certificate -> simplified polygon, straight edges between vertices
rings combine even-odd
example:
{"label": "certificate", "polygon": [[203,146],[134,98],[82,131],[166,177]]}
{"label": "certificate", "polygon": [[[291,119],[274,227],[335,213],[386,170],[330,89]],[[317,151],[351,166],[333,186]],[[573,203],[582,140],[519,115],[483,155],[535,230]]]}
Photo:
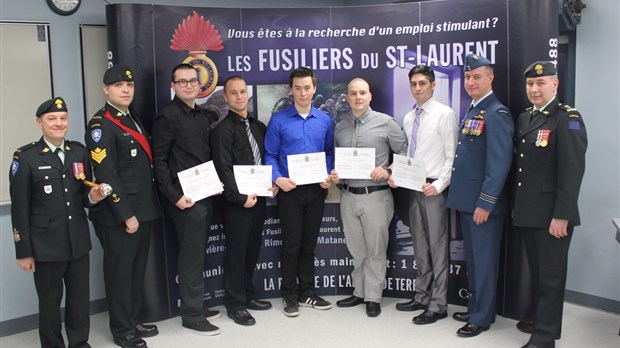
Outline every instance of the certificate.
{"label": "certificate", "polygon": [[214,166],[213,161],[210,161],[182,171],[177,173],[184,195],[190,198],[195,202],[219,193],[223,191],[223,188]]}
{"label": "certificate", "polygon": [[392,172],[392,177],[395,184],[401,187],[417,191],[422,191],[422,187],[426,182],[426,174],[425,165],[423,161],[410,158],[406,156],[394,154]]}
{"label": "certificate", "polygon": [[233,170],[235,179],[239,193],[249,195],[255,194],[258,196],[273,197],[272,186],[272,166],[268,165],[233,165]]}
{"label": "certificate", "polygon": [[317,183],[323,183],[328,176],[326,164],[325,152],[318,152],[316,153],[312,153],[292,155],[287,155],[287,161],[289,174],[289,178],[297,184],[295,185],[301,185]]}
{"label": "certificate", "polygon": [[371,179],[371,173],[375,168],[375,148],[347,148],[335,147],[335,169],[340,179]]}

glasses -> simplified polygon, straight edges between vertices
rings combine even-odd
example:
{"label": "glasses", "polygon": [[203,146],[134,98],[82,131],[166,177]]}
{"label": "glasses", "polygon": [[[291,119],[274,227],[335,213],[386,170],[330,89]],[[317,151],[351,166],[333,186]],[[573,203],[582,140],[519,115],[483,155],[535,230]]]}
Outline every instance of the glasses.
{"label": "glasses", "polygon": [[182,80],[174,81],[174,83],[179,85],[181,87],[187,87],[188,84],[192,86],[195,86],[200,82],[196,79],[195,79],[188,80]]}

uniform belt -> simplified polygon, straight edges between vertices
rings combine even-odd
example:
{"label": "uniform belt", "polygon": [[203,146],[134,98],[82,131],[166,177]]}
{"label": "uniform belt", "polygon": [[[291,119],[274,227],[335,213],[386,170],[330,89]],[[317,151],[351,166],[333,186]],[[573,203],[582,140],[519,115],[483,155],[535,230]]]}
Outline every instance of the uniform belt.
{"label": "uniform belt", "polygon": [[388,189],[389,187],[388,185],[374,186],[356,187],[352,187],[345,184],[344,185],[343,183],[342,188],[347,191],[354,194],[369,194],[373,192]]}

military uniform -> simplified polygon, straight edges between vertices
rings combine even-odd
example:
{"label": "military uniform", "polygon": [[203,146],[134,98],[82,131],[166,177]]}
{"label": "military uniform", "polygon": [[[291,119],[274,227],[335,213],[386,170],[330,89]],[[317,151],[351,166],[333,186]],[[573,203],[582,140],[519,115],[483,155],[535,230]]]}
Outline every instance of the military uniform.
{"label": "military uniform", "polygon": [[[513,223],[517,232],[522,234],[532,277],[535,309],[534,332],[529,342],[541,347],[554,345],[554,340],[559,339],[561,334],[562,314],[567,268],[568,252],[574,226],[578,226],[580,222],[577,202],[581,183],[585,169],[585,155],[587,144],[587,136],[585,126],[579,112],[567,105],[559,103],[556,97],[541,110],[535,113],[531,107],[518,117],[515,144],[515,181],[513,187]],[[535,62],[525,72],[526,77],[548,76],[555,75],[555,68],[550,62]],[[557,238],[548,233],[553,218],[568,221],[567,237]]]}
{"label": "military uniform", "polygon": [[72,169],[73,164],[81,164],[86,180],[91,178],[90,164],[86,148],[81,143],[65,140],[62,149],[65,155],[63,164],[42,138],[38,141],[24,146],[15,151],[10,171],[11,218],[17,259],[34,258],[36,270],[34,279],[39,301],[39,333],[42,347],[54,347],[65,346],[61,331],[60,307],[63,296],[63,281],[66,288],[65,311],[65,324],[69,347],[88,347],[89,325],[89,253],[91,249],[90,234],[84,207],[90,206],[88,196],[89,188],[74,176]]}
{"label": "military uniform", "polygon": [[[468,276],[468,283],[470,295],[468,305],[469,323],[488,328],[494,319],[496,311],[496,289],[499,266],[500,245],[504,223],[504,218],[507,208],[507,199],[503,192],[505,181],[511,165],[512,157],[512,142],[514,130],[513,120],[507,108],[491,93],[468,111],[459,128],[459,134],[447,202],[447,207],[458,210],[465,248]],[[473,214],[478,207],[490,212],[487,221],[479,225],[473,222]],[[471,70],[484,65],[473,65]]]}
{"label": "military uniform", "polygon": [[[144,280],[152,228],[160,216],[160,211],[155,188],[148,137],[143,126],[138,119],[125,114],[108,103],[94,115],[87,126],[85,140],[92,159],[93,170],[97,180],[110,184],[114,189],[114,193],[95,208],[90,210],[89,217],[92,221],[104,252],[104,277],[110,317],[110,328],[115,339],[136,334],[135,330],[141,310],[143,300]],[[125,220],[133,216],[139,220],[139,229],[133,235],[126,232]],[[144,148],[137,140],[143,136],[146,143]],[[107,80],[104,75],[104,84],[113,83]]]}

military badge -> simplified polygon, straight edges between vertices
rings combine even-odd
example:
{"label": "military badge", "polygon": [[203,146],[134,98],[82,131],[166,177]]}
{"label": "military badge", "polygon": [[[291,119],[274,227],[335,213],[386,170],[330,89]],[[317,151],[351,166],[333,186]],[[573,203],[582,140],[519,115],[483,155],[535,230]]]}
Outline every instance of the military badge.
{"label": "military badge", "polygon": [[91,152],[91,157],[93,160],[94,161],[99,164],[107,157],[107,153],[106,149],[102,149],[97,147],[94,151],[93,149]]}
{"label": "military badge", "polygon": [[56,106],[57,109],[62,109],[63,107],[63,100],[61,99],[56,99],[54,102]]}
{"label": "military badge", "polygon": [[535,144],[538,147],[546,147],[548,144],[551,130],[538,130],[537,136]]}
{"label": "military badge", "polygon": [[73,170],[74,177],[78,180],[84,180],[86,179],[84,171],[84,167],[83,163],[77,162],[73,162],[72,166]]}
{"label": "military badge", "polygon": [[11,175],[14,177],[17,172],[19,168],[19,161],[15,160],[13,160],[11,166]]}
{"label": "military badge", "polygon": [[191,65],[198,71],[200,86],[199,98],[205,97],[211,94],[217,85],[218,79],[218,72],[216,67],[212,60],[206,56],[207,51],[219,51],[224,48],[222,40],[218,31],[211,22],[200,15],[195,10],[193,13],[185,18],[176,28],[171,40],[170,49],[178,51],[187,50],[190,55],[183,62]]}
{"label": "military badge", "polygon": [[536,66],[534,68],[537,74],[540,75],[543,73],[543,66],[540,64],[536,64]]}
{"label": "military badge", "polygon": [[13,234],[14,242],[17,243],[21,241],[21,238],[19,233],[15,227],[13,230]]}
{"label": "military badge", "polygon": [[115,193],[112,194],[113,200],[113,202],[116,203],[120,202],[121,198],[120,200],[120,197]]}
{"label": "military badge", "polygon": [[485,122],[482,116],[479,116],[483,119],[477,119],[478,116],[475,117],[471,119],[466,119],[464,125],[462,129],[462,133],[466,135],[480,136],[482,134],[484,127]]}
{"label": "military badge", "polygon": [[51,150],[47,147],[46,147],[41,151],[45,153],[46,153],[50,151]]}
{"label": "military badge", "polygon": [[93,129],[91,132],[91,139],[92,137],[93,141],[98,142],[101,138],[102,134],[102,130],[100,129]]}
{"label": "military badge", "polygon": [[43,189],[46,194],[51,194],[52,192],[52,185],[44,185]]}
{"label": "military badge", "polygon": [[131,153],[130,151],[131,157],[136,157],[137,155],[137,149],[133,148],[135,149],[131,149]]}

